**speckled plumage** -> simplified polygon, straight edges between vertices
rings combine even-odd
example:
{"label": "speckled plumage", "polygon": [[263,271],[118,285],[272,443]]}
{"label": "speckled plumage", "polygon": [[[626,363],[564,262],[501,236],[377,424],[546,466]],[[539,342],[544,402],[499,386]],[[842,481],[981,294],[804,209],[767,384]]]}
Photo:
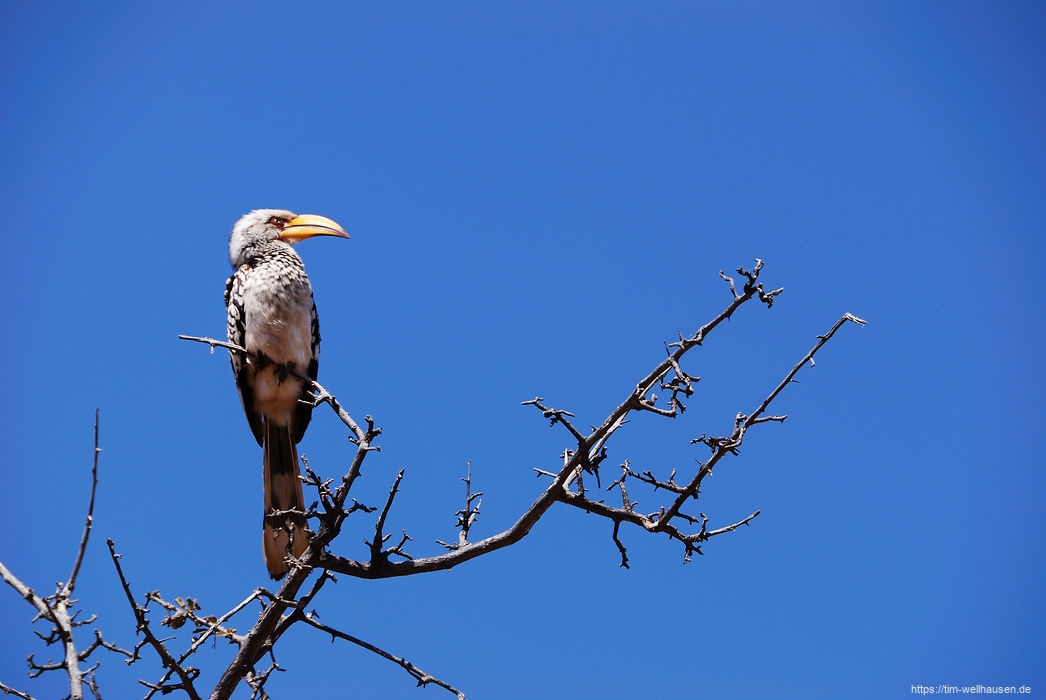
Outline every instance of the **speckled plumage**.
{"label": "speckled plumage", "polygon": [[270,575],[277,580],[287,573],[286,554],[301,555],[308,545],[304,517],[297,514],[273,515],[274,511],[305,511],[295,444],[301,440],[311,419],[311,407],[298,401],[307,395],[304,381],[282,369],[288,366],[315,379],[317,375],[320,335],[312,289],[301,259],[288,242],[278,238],[287,222],[296,216],[285,210],[256,210],[238,220],[230,237],[230,259],[236,271],[227,281],[225,299],[228,315],[228,340],[247,349],[252,355],[230,354],[232,366],[248,423],[263,451],[264,484],[263,548]]}
{"label": "speckled plumage", "polygon": [[[257,250],[256,256],[243,263],[229,279],[226,288],[226,305],[228,313],[228,336],[230,341],[264,357],[274,364],[291,366],[314,379],[317,375],[320,339],[318,318],[310,284],[301,259],[289,245],[281,241],[273,241]],[[301,440],[311,416],[311,408],[298,402],[303,390],[303,381],[292,376],[280,378],[273,368],[258,373],[246,357],[232,353],[231,360],[247,418],[258,442],[262,445],[261,418],[265,415],[279,424],[292,426],[295,444]]]}

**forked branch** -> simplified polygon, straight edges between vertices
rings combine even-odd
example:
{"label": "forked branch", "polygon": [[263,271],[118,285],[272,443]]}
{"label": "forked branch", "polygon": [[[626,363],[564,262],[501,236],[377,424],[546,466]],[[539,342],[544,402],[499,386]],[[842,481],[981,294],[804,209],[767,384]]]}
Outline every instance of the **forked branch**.
{"label": "forked branch", "polygon": [[[48,671],[64,671],[69,678],[70,692],[69,697],[75,700],[83,698],[83,685],[96,692],[94,676],[98,663],[86,669],[81,666],[95,650],[100,648],[130,657],[131,653],[103,639],[101,631],[94,629],[95,640],[85,649],[79,652],[74,633],[76,629],[94,623],[94,615],[85,620],[78,620],[79,612],[75,607],[76,601],[72,596],[86,551],[93,524],[93,510],[98,482],[99,444],[99,412],[96,408],[94,424],[94,445],[91,474],[92,482],[86,519],[69,578],[64,584],[59,582],[54,593],[47,596],[40,596],[0,562],[0,577],[38,611],[34,622],[44,620],[52,625],[48,635],[37,633],[47,646],[61,643],[63,658],[59,661],[49,661],[39,665],[31,654],[28,658],[29,675],[32,679]],[[25,694],[0,684],[0,693],[29,697]]]}
{"label": "forked branch", "polygon": [[[664,533],[683,544],[685,562],[710,538],[738,529],[760,515],[758,510],[731,524],[709,530],[709,516],[684,512],[685,503],[698,498],[702,481],[726,454],[737,454],[748,429],[763,422],[783,421],[785,417],[765,414],[770,404],[845,322],[865,323],[851,314],[844,315],[751,414],[738,413],[729,436],[697,438],[714,452],[688,480],[678,480],[676,470],[665,480],[656,478],[651,470],[638,474],[624,461],[621,477],[610,486],[620,492],[622,506],[612,506],[590,497],[583,486],[582,473],[595,473],[607,455],[607,441],[639,411],[674,418],[687,409],[682,400],[694,396],[699,378],[684,371],[681,361],[689,351],[702,345],[709,335],[743,305],[754,298],[770,308],[783,289],[766,290],[758,279],[764,263],[759,259],[751,271],[740,268],[736,272],[746,280],[739,291],[734,279],[720,273],[729,286],[731,300],[716,316],[692,334],[665,345],[666,357],[630,389],[619,405],[587,433],[581,430],[573,412],[549,407],[541,397],[522,402],[538,409],[551,425],[561,424],[572,444],[563,451],[561,464],[554,470],[538,470],[552,481],[508,529],[473,543],[468,537],[479,511],[479,495],[471,492],[471,469],[466,479],[466,506],[457,512],[459,536],[456,544],[437,542],[449,551],[433,557],[410,558],[401,550],[407,535],[396,546],[386,547],[385,525],[403,475],[400,471],[378,516],[367,560],[352,560],[329,552],[327,546],[337,537],[346,518],[354,512],[375,510],[354,501],[350,508],[344,507],[367,454],[380,449],[372,443],[382,432],[368,415],[362,427],[326,388],[291,368],[286,371],[299,377],[311,392],[314,406],[325,402],[349,429],[356,448],[351,465],[336,488],[307,467],[305,482],[317,488],[324,509],[308,513],[321,521],[307,549],[262,612],[256,625],[239,640],[240,648],[211,697],[225,699],[245,676],[256,690],[273,669],[258,675],[253,667],[292,623],[304,622],[333,636],[359,645],[401,665],[422,684],[432,683],[460,695],[453,687],[417,670],[413,665],[345,633],[320,624],[311,613],[304,612],[304,602],[312,599],[333,571],[371,580],[447,569],[520,541],[555,502],[562,502],[613,521],[612,538],[620,553],[622,566],[628,567],[627,551],[620,538],[620,523],[627,522],[654,533]],[[629,479],[671,495],[671,502],[652,512],[641,512],[626,487]],[[208,337],[178,336],[182,338],[250,356],[245,348]],[[312,590],[296,601],[297,593],[314,567],[323,571]],[[400,554],[405,561],[390,561],[390,554]],[[660,405],[655,389],[667,394]]]}

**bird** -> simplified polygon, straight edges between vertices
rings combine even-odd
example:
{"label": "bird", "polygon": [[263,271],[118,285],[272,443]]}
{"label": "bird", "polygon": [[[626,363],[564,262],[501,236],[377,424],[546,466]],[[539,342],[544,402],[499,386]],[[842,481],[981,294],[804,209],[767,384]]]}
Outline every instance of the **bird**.
{"label": "bird", "polygon": [[308,385],[299,374],[317,380],[320,331],[311,285],[302,260],[292,245],[315,236],[350,237],[338,223],[319,215],[299,215],[283,209],[256,209],[242,216],[233,227],[229,240],[229,257],[234,271],[227,281],[225,293],[229,342],[248,351],[229,353],[236,384],[249,427],[263,450],[263,553],[268,572],[274,581],[283,578],[289,570],[287,554],[300,557],[309,546],[296,444],[300,442],[311,420]]}

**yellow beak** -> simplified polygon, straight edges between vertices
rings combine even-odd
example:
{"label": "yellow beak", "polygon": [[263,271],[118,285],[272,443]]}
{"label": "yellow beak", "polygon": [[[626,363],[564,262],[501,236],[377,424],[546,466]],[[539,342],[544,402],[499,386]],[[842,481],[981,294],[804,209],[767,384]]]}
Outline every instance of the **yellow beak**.
{"label": "yellow beak", "polygon": [[314,215],[299,215],[288,222],[278,238],[293,244],[311,237],[323,235],[334,236],[348,239],[349,235],[345,232],[341,226],[332,220],[322,216]]}

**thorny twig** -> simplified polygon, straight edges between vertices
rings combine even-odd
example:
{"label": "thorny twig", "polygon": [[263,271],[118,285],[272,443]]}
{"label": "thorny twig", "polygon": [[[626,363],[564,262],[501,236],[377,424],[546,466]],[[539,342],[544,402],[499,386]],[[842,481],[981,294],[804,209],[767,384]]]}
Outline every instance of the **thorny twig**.
{"label": "thorny twig", "polygon": [[[80,700],[83,696],[83,686],[87,685],[97,696],[94,678],[98,663],[86,669],[80,667],[98,647],[130,657],[132,653],[104,640],[100,631],[94,630],[95,639],[86,649],[78,652],[74,634],[76,628],[92,624],[96,619],[94,615],[85,620],[77,620],[80,611],[75,609],[76,601],[72,596],[85,555],[93,523],[93,511],[97,489],[99,456],[102,451],[99,445],[99,412],[96,408],[94,424],[94,445],[91,474],[92,478],[89,503],[85,523],[69,578],[64,584],[59,581],[53,594],[41,597],[0,562],[0,576],[25,600],[37,610],[35,621],[43,619],[52,624],[49,635],[37,634],[47,645],[61,643],[63,650],[63,659],[57,662],[49,661],[43,664],[36,663],[32,655],[28,656],[29,676],[34,678],[48,671],[65,671],[69,679],[71,699]],[[0,689],[5,693],[29,696],[3,685]]]}
{"label": "thorny twig", "polygon": [[[467,476],[462,480],[465,484],[465,507],[455,512],[457,519],[456,525],[459,529],[458,542],[454,544],[449,544],[440,540],[435,541],[445,548],[452,551],[468,545],[468,532],[478,518],[482,501],[483,492],[471,493],[471,461],[467,461]],[[478,500],[474,506],[473,500]]]}
{"label": "thorny twig", "polygon": [[418,686],[424,686],[430,683],[437,685],[453,693],[462,700],[466,697],[463,692],[423,671],[408,661],[394,655],[360,639],[318,622],[313,613],[308,613],[301,616],[302,621],[317,629],[330,634],[332,638],[339,638],[362,647],[387,659],[399,665],[417,680]]}
{"label": "thorny twig", "polygon": [[[554,502],[562,502],[608,518],[614,523],[613,538],[622,558],[622,566],[628,567],[627,553],[619,537],[620,522],[630,522],[652,532],[663,532],[684,544],[686,562],[694,553],[701,554],[700,544],[710,538],[748,524],[760,511],[725,527],[709,530],[707,516],[694,517],[681,511],[684,502],[697,497],[700,480],[725,453],[736,453],[747,429],[753,425],[785,417],[761,415],[784,386],[778,388],[749,416],[739,415],[731,437],[702,440],[716,451],[689,483],[676,482],[676,471],[666,480],[657,479],[650,470],[638,475],[624,463],[621,478],[612,485],[621,491],[622,507],[614,507],[587,497],[582,480],[583,471],[598,475],[598,465],[607,457],[606,442],[636,411],[674,417],[687,410],[682,400],[693,395],[699,378],[682,370],[681,359],[746,302],[756,298],[770,308],[782,289],[765,290],[758,278],[764,263],[759,259],[751,271],[737,268],[745,282],[739,291],[733,279],[721,273],[729,285],[732,301],[714,318],[691,335],[665,345],[666,356],[601,423],[585,435],[575,424],[573,412],[546,406],[540,397],[522,403],[536,406],[552,425],[561,424],[576,444],[564,451],[558,471],[537,470],[553,481],[509,529],[472,543],[467,538],[480,504],[473,509],[470,476],[466,480],[466,505],[458,514],[459,541],[455,546],[440,542],[448,551],[441,555],[393,562],[388,559],[407,541],[406,532],[399,546],[382,549],[389,536],[382,532],[402,475],[397,476],[375,528],[368,561],[355,561],[332,554],[325,548],[337,535],[346,517],[357,510],[373,511],[354,500],[350,509],[344,506],[367,453],[379,450],[372,442],[381,432],[368,415],[362,428],[324,387],[290,368],[287,373],[299,376],[313,394],[312,405],[327,403],[351,432],[350,438],[357,448],[351,466],[332,491],[333,481],[324,481],[306,467],[306,481],[318,489],[324,513],[309,513],[321,521],[314,538],[253,629],[244,636],[236,658],[223,675],[211,698],[227,698],[238,682],[250,673],[253,687],[260,676],[252,668],[293,621],[302,621],[357,644],[356,639],[321,625],[294,598],[312,568],[323,568],[318,586],[334,571],[362,578],[385,578],[448,569],[471,559],[513,544],[523,538]],[[675,495],[673,503],[650,514],[640,513],[629,497],[625,481],[630,477]],[[786,384],[845,321],[864,322],[847,314],[788,376]],[[245,348],[208,338],[179,336],[186,339],[251,355]],[[672,522],[676,519],[700,528],[693,534],[684,533]],[[398,663],[402,661],[365,643],[361,645]],[[659,405],[654,389],[668,393],[664,406]],[[437,683],[451,691],[449,684]]]}
{"label": "thorny twig", "polygon": [[[306,468],[307,481],[318,488],[325,511],[315,535],[310,541],[310,546],[283,582],[271,605],[264,609],[257,623],[244,637],[237,655],[224,672],[211,696],[212,700],[228,698],[238,683],[250,674],[252,689],[256,695],[273,668],[264,674],[256,674],[252,668],[293,622],[304,618],[300,607],[289,606],[317,560],[323,556],[326,545],[339,534],[346,517],[357,510],[373,511],[354,500],[352,508],[345,508],[344,504],[355,481],[360,475],[364,459],[369,452],[381,450],[372,441],[382,433],[369,415],[365,417],[365,428],[356,422],[332,394],[316,382],[289,367],[288,372],[303,380],[314,396],[314,405],[327,403],[338,417],[351,431],[350,439],[357,448],[352,463],[335,490],[330,490],[330,482],[324,481]],[[401,548],[410,539],[405,531],[399,545],[382,551],[380,545],[389,538],[381,532],[402,476],[402,471],[396,479],[376,528],[374,541],[370,543],[372,555],[371,563],[377,568],[396,565],[387,559],[393,553],[410,558]],[[251,355],[244,347],[214,339],[180,335],[180,338],[209,344],[212,348],[221,346],[233,352]],[[446,683],[424,673],[425,684],[431,682],[464,697]],[[311,594],[301,600],[310,599],[330,576],[324,572]],[[377,651],[382,655],[400,663],[396,658]]]}
{"label": "thorny twig", "polygon": [[[164,601],[157,592],[148,593],[142,607],[135,602],[111,539],[107,545],[143,639],[131,653],[105,641],[96,629],[94,642],[78,653],[71,631],[94,620],[77,621],[71,597],[86,551],[93,522],[93,508],[97,482],[97,415],[91,497],[84,530],[70,576],[51,596],[40,597],[0,564],[2,578],[38,610],[38,617],[54,625],[50,636],[40,635],[48,644],[62,642],[65,661],[38,664],[30,659],[32,674],[64,669],[70,677],[71,697],[81,699],[83,684],[97,694],[92,668],[79,668],[97,648],[107,649],[135,660],[144,644],[155,649],[168,671],[157,684],[142,683],[162,695],[180,689],[192,698],[199,697],[192,685],[200,671],[183,665],[205,640],[220,635],[238,646],[238,652],[210,697],[226,699],[241,679],[247,681],[254,697],[265,698],[264,683],[274,671],[282,671],[272,654],[274,643],[297,621],[368,649],[402,666],[422,685],[433,683],[463,698],[460,692],[402,659],[336,629],[319,623],[314,612],[304,611],[335,570],[362,578],[385,578],[448,568],[521,540],[553,502],[563,502],[612,520],[612,538],[621,556],[621,566],[628,568],[627,551],[619,536],[621,522],[630,522],[652,532],[663,532],[684,544],[686,561],[710,538],[748,524],[760,511],[723,527],[709,530],[707,515],[692,516],[682,511],[687,502],[698,497],[702,481],[726,454],[737,454],[749,427],[767,422],[783,422],[787,416],[766,414],[766,409],[806,364],[813,366],[815,353],[848,321],[861,325],[865,321],[846,313],[751,414],[737,413],[731,434],[724,436],[703,435],[692,442],[705,444],[712,453],[688,483],[676,482],[676,470],[664,481],[648,470],[637,474],[625,459],[620,478],[608,487],[620,491],[621,507],[614,507],[588,497],[582,475],[587,472],[599,477],[598,465],[607,457],[606,442],[637,411],[675,418],[686,410],[683,400],[693,396],[699,377],[684,372],[680,359],[743,304],[754,298],[770,307],[782,289],[766,291],[758,278],[764,263],[758,260],[753,270],[736,270],[746,280],[739,292],[732,277],[719,273],[729,286],[732,300],[721,313],[691,336],[665,344],[666,358],[635,386],[626,399],[586,435],[575,425],[576,414],[544,405],[540,397],[522,403],[535,406],[553,427],[558,422],[570,435],[573,445],[562,453],[563,464],[558,471],[537,470],[553,481],[511,528],[475,543],[469,541],[470,530],[479,514],[482,493],[471,492],[471,463],[465,479],[465,507],[457,512],[458,543],[439,543],[449,551],[439,556],[412,560],[401,548],[410,539],[405,532],[399,544],[386,548],[385,525],[404,473],[400,470],[376,523],[368,561],[351,561],[332,554],[326,550],[352,512],[376,510],[348,497],[368,452],[381,450],[374,442],[381,432],[369,415],[358,424],[328,390],[290,367],[284,369],[307,384],[314,407],[326,402],[350,431],[356,450],[350,467],[339,482],[322,479],[305,464],[305,482],[316,487],[322,511],[313,506],[306,515],[320,521],[307,549],[276,593],[259,588],[221,618],[200,616],[195,599]],[[150,601],[168,610],[163,623],[174,628],[190,620],[195,626],[193,645],[176,659],[150,629],[147,614]],[[638,502],[630,499],[626,481],[631,478],[674,495],[671,504],[647,515],[637,510]],[[255,599],[264,605],[256,626],[242,636],[224,624]],[[179,336],[187,339],[251,356],[245,348],[209,338]],[[321,570],[310,591],[299,598],[295,597],[313,569]],[[675,519],[700,529],[687,535],[674,524]],[[0,691],[22,697],[30,696],[0,683]],[[272,663],[262,672],[255,667],[267,653]],[[661,406],[655,389],[666,394]],[[392,553],[407,560],[390,562]],[[173,674],[181,681],[170,683]]]}
{"label": "thorny twig", "polygon": [[[725,454],[737,454],[748,428],[757,424],[772,421],[783,422],[786,416],[763,416],[763,412],[793,379],[800,369],[808,363],[812,364],[814,355],[847,320],[862,326],[865,321],[846,313],[815,345],[793,368],[782,381],[750,415],[738,414],[735,420],[734,430],[729,437],[718,438],[703,436],[692,441],[707,444],[713,451],[712,457],[702,464],[692,480],[684,488],[675,483],[673,473],[668,482],[657,481],[648,471],[646,479],[632,472],[625,462],[622,477],[614,484],[620,486],[626,502],[622,508],[614,508],[587,498],[582,494],[567,493],[561,500],[577,507],[612,519],[616,523],[626,520],[651,532],[664,532],[684,545],[684,561],[689,561],[693,553],[702,554],[699,544],[714,536],[735,530],[742,525],[746,525],[760,514],[758,510],[739,522],[711,531],[707,531],[707,519],[704,515],[701,530],[695,534],[684,534],[670,522],[677,516],[692,522],[692,518],[681,512],[682,505],[691,498],[697,499],[702,481]],[[650,516],[637,514],[632,503],[628,502],[624,484],[629,475],[677,494],[671,505]],[[614,530],[614,541],[619,550],[623,546]]]}
{"label": "thorny twig", "polygon": [[382,546],[391,538],[391,534],[383,535],[384,525],[404,475],[404,470],[400,470],[391,488],[385,505],[376,523],[374,539],[369,543],[365,542],[371,548],[372,561],[382,560],[387,561],[390,554],[396,554],[410,560],[411,557],[402,550],[403,544],[411,539],[404,530],[400,543],[383,551]]}
{"label": "thorny twig", "polygon": [[[238,644],[242,643],[242,638],[236,634],[234,629],[228,629],[224,627],[225,623],[254,600],[258,599],[264,594],[264,589],[258,588],[240,603],[218,618],[199,618],[193,614],[193,620],[196,624],[199,636],[195,637],[191,645],[178,659],[178,664],[183,664],[206,640],[215,635],[227,638],[232,642]],[[154,684],[150,685],[151,691],[145,696],[144,700],[149,700],[154,693],[164,688],[171,675],[175,672],[174,667],[169,667],[162,678]],[[149,595],[164,607],[171,611],[170,605],[162,600],[156,591]],[[184,609],[194,607],[184,603],[180,606]],[[191,611],[187,611],[185,616],[189,616]]]}
{"label": "thorny twig", "polygon": [[[551,475],[552,482],[511,527],[490,537],[455,548],[441,555],[396,562],[379,560],[355,561],[325,551],[321,553],[316,564],[330,570],[362,578],[382,578],[449,569],[471,559],[513,544],[523,538],[554,502],[561,501],[615,520],[632,522],[654,532],[665,532],[685,545],[685,559],[700,551],[697,544],[714,533],[724,532],[749,521],[755,514],[726,528],[688,535],[678,530],[671,522],[678,517],[693,523],[693,518],[681,512],[682,503],[694,493],[690,486],[677,484],[673,479],[658,484],[679,496],[679,503],[649,515],[612,508],[569,489],[582,470],[588,471],[606,456],[605,445],[610,436],[625,424],[630,413],[649,410],[656,400],[651,394],[653,389],[666,383],[665,376],[671,371],[679,393],[684,395],[688,381],[691,388],[696,379],[681,370],[680,360],[690,350],[701,345],[710,333],[746,302],[756,298],[770,308],[782,289],[765,290],[758,278],[764,263],[759,259],[751,271],[739,268],[739,272],[746,280],[740,292],[732,282],[731,301],[720,313],[690,336],[668,344],[669,353],[602,422],[587,435],[581,435],[570,412],[548,407],[540,397],[522,403],[536,407],[552,424],[561,423],[578,447],[564,452],[563,465],[556,472],[539,470],[539,474]],[[683,411],[677,406],[663,410],[668,413]],[[848,314],[844,319],[859,321]]]}
{"label": "thorny twig", "polygon": [[24,700],[34,700],[34,698],[26,692],[21,692],[2,683],[0,683],[0,691],[5,695],[13,695]]}
{"label": "thorny twig", "polygon": [[149,644],[156,652],[165,667],[172,670],[180,678],[180,683],[156,686],[140,681],[145,686],[166,694],[175,690],[182,690],[193,700],[200,698],[192,682],[199,676],[200,670],[192,667],[183,667],[179,661],[174,658],[163,641],[155,636],[150,627],[147,606],[140,606],[136,603],[119,561],[121,555],[117,554],[113,540],[108,538],[106,541],[123,590],[136,620],[136,633],[142,634],[144,639],[135,649],[136,657],[142,644]]}

